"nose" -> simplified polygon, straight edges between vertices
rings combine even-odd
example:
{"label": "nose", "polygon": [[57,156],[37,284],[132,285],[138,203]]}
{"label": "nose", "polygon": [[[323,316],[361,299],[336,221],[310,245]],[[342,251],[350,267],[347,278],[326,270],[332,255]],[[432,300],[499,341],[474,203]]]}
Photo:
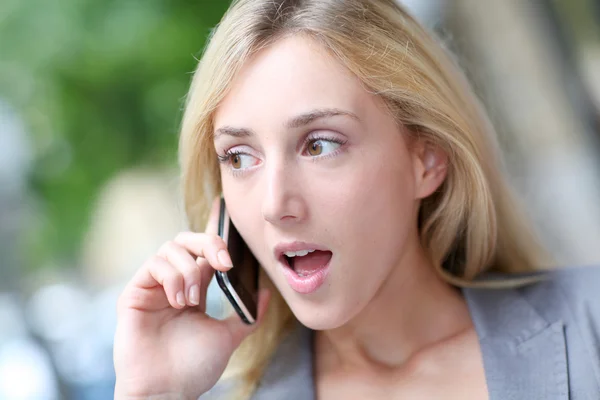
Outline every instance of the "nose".
{"label": "nose", "polygon": [[307,210],[302,194],[302,186],[299,177],[299,173],[290,166],[283,163],[278,163],[265,168],[265,188],[262,206],[262,215],[265,220],[274,225],[288,224],[301,221],[305,219]]}

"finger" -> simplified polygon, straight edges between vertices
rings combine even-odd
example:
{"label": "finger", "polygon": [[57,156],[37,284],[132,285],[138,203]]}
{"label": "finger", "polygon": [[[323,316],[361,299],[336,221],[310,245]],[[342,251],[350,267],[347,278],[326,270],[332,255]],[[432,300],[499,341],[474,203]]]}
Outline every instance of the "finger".
{"label": "finger", "polygon": [[164,263],[168,263],[160,257],[155,257],[155,259],[149,259],[137,272],[125,288],[119,298],[117,310],[120,312],[125,309],[132,309],[154,311],[159,311],[171,306],[168,298],[163,287],[153,278],[149,272],[149,263],[153,262]]}
{"label": "finger", "polygon": [[208,288],[212,279],[213,279],[214,273],[215,270],[209,265],[207,260],[203,258],[198,258],[197,261],[200,271],[200,302],[199,306],[201,311],[206,312],[206,303]]}
{"label": "finger", "polygon": [[175,308],[180,309],[185,306],[185,298],[183,295],[184,281],[182,273],[162,257],[158,256],[153,256],[139,269],[130,283],[132,290],[139,289],[137,293],[145,293],[146,304],[140,308],[151,309],[151,305],[158,306],[155,302],[159,301],[155,297],[163,298],[166,296],[169,304]]}
{"label": "finger", "polygon": [[232,336],[234,344],[234,348],[237,348],[242,341],[256,329],[261,324],[265,317],[268,307],[269,302],[271,297],[271,293],[269,289],[263,288],[259,292],[257,321],[253,324],[247,324],[242,321],[240,317],[236,314],[232,315],[223,321],[228,327]]}
{"label": "finger", "polygon": [[219,236],[212,234],[189,232],[181,232],[173,241],[184,248],[193,255],[197,257],[202,257],[206,259],[212,268],[225,272],[229,270],[232,266],[231,259],[225,243]]}
{"label": "finger", "polygon": [[182,274],[184,283],[183,286],[184,295],[186,305],[195,306],[200,303],[200,290],[201,276],[200,269],[194,257],[189,252],[174,241],[168,241],[158,250],[158,255],[164,258]]}

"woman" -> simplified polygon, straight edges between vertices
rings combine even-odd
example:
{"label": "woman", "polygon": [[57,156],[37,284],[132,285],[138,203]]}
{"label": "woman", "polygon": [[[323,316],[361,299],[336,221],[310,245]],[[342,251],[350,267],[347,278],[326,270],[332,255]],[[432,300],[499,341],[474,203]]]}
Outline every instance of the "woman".
{"label": "woman", "polygon": [[[192,399],[204,395],[220,398],[287,399],[390,399],[592,399],[600,393],[599,301],[592,291],[600,281],[599,269],[577,269],[540,275],[530,273],[549,264],[518,211],[503,177],[493,130],[463,77],[431,36],[391,0],[236,0],[212,35],[192,82],[181,132],[180,157],[186,209],[193,232],[184,232],[164,245],[140,269],[119,298],[119,324],[115,338],[116,398]],[[227,271],[232,265],[224,242],[216,236],[215,207],[202,234],[211,201],[223,193],[232,220],[262,266],[258,327],[244,325],[236,315],[220,322],[204,314],[206,289],[214,270]]]}

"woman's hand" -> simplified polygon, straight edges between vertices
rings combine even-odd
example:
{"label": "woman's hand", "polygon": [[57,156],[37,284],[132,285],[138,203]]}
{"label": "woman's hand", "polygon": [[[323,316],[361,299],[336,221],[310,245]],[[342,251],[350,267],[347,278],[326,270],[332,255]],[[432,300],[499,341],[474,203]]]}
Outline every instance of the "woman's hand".
{"label": "woman's hand", "polygon": [[[215,201],[206,233],[184,232],[162,246],[156,254],[145,262],[125,288],[118,301],[118,321],[114,344],[114,360],[116,375],[115,399],[195,399],[213,387],[222,374],[233,352],[245,337],[251,333],[256,326],[244,324],[238,316],[234,315],[225,320],[217,320],[205,314],[207,288],[215,270],[226,271],[231,268],[231,261],[224,241],[217,235],[218,201]],[[258,324],[266,310],[268,295],[266,291],[261,291],[259,298],[259,309]]]}

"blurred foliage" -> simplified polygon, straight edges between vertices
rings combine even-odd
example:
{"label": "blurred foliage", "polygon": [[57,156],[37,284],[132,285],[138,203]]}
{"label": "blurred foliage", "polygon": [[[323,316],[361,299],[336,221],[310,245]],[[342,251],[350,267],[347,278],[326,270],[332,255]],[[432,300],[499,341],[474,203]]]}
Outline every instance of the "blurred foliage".
{"label": "blurred foliage", "polygon": [[218,22],[228,5],[228,1],[210,0],[185,1],[161,0],[1,0],[0,5],[0,97],[12,104],[25,122],[35,156],[30,183],[39,211],[35,229],[26,230],[26,262],[32,269],[49,262],[64,264],[76,258],[98,188],[120,170],[134,165],[171,166],[176,162],[177,134],[183,101],[194,68],[209,32]]}
{"label": "blurred foliage", "polygon": [[552,0],[556,8],[561,23],[568,34],[575,44],[588,44],[588,42],[597,43],[600,41],[600,27],[598,23],[600,19],[600,2],[597,0]]}

